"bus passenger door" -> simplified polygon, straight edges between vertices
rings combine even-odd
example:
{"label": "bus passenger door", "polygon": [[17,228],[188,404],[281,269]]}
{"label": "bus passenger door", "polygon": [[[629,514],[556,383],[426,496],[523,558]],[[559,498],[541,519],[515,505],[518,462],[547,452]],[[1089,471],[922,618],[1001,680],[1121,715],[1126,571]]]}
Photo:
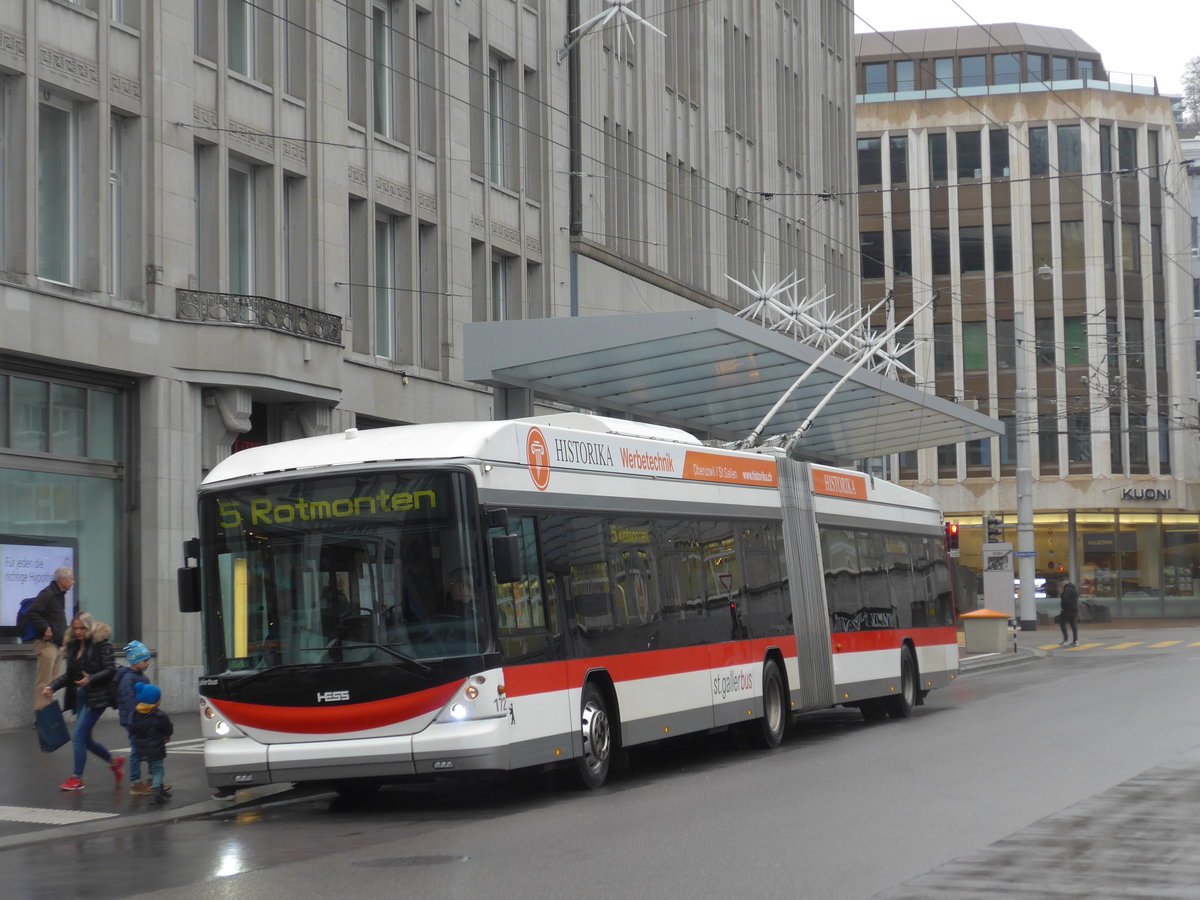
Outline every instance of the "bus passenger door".
{"label": "bus passenger door", "polygon": [[[521,577],[514,583],[494,583],[498,641],[503,663],[509,708],[511,765],[516,767],[554,761],[572,721],[568,696],[558,591],[554,578],[545,574],[539,551],[538,522],[533,516],[513,516],[509,518],[508,532],[517,534]],[[499,535],[500,529],[492,529],[488,537]]]}

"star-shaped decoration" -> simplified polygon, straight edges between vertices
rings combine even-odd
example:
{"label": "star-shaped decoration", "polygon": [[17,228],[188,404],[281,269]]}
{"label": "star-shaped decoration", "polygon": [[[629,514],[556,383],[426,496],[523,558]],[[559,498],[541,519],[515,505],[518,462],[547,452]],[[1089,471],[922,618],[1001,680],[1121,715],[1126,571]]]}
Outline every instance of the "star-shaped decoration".
{"label": "star-shaped decoration", "polygon": [[665,37],[665,32],[653,25],[633,10],[631,6],[637,0],[603,0],[608,5],[605,9],[578,25],[568,36],[569,40],[559,52],[560,59],[564,56],[584,37],[588,34],[605,27],[615,20],[619,20],[618,42],[622,31],[635,43],[631,23],[637,23]]}

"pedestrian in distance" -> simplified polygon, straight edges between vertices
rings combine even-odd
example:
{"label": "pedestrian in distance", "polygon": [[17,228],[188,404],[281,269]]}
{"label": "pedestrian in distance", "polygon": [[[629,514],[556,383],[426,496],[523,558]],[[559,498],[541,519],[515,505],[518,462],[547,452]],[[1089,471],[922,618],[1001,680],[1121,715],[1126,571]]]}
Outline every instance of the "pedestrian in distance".
{"label": "pedestrian in distance", "polygon": [[[1078,646],[1078,618],[1079,602],[1077,589],[1068,576],[1060,581],[1060,609],[1059,622],[1063,638],[1060,646]],[[1067,629],[1068,623],[1072,631],[1072,638],[1068,640]]]}
{"label": "pedestrian in distance", "polygon": [[134,750],[139,758],[146,762],[151,779],[150,789],[151,803],[161,805],[170,798],[170,787],[164,782],[165,770],[166,746],[173,733],[173,725],[168,715],[159,708],[161,700],[161,688],[148,682],[136,684],[135,691],[136,705],[129,728]]}
{"label": "pedestrian in distance", "polygon": [[84,789],[83,774],[88,751],[104,760],[111,770],[118,786],[123,778],[125,758],[115,757],[92,737],[93,728],[105,710],[115,704],[113,680],[116,672],[114,653],[110,642],[111,628],[106,624],[97,622],[89,613],[79,613],[71,621],[71,635],[64,647],[65,671],[43,688],[43,695],[51,699],[56,692],[66,686],[65,707],[75,711],[76,721],[73,737],[74,767],[72,775],[59,786],[62,791],[75,791]]}
{"label": "pedestrian in distance", "polygon": [[132,722],[137,702],[135,692],[137,685],[150,682],[146,673],[151,661],[152,653],[142,642],[133,640],[122,649],[130,666],[118,668],[115,676],[117,703],[120,724],[126,729],[130,739],[131,751],[128,760],[128,774],[130,781],[130,795],[148,795],[151,791],[150,780],[142,781],[142,761],[137,751],[137,745],[133,738]]}
{"label": "pedestrian in distance", "polygon": [[26,611],[26,617],[37,635],[32,642],[36,665],[34,700],[35,712],[52,702],[44,693],[44,688],[59,675],[62,645],[67,634],[66,603],[66,594],[74,584],[73,570],[67,566],[56,569],[48,586],[41,591]]}

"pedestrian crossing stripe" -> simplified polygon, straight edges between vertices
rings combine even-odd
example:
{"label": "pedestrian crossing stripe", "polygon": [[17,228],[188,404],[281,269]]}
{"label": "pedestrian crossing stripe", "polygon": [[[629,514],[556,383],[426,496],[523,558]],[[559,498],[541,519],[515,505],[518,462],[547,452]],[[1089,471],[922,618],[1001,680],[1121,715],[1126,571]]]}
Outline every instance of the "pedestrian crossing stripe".
{"label": "pedestrian crossing stripe", "polygon": [[1134,641],[1132,642],[1128,642],[1117,644],[1105,649],[1114,650],[1126,649],[1144,644],[1140,641]]}
{"label": "pedestrian crossing stripe", "polygon": [[1182,641],[1174,640],[1165,641],[1149,645],[1151,649],[1163,648],[1173,646],[1182,643]]}
{"label": "pedestrian crossing stripe", "polygon": [[1190,647],[1200,647],[1200,642],[1196,642],[1188,645]]}
{"label": "pedestrian crossing stripe", "polygon": [[[1144,645],[1139,640],[1111,645],[1106,648],[1102,642],[1086,643],[1073,647],[1058,643],[1041,645],[1036,648],[1042,651],[1052,651],[1056,650],[1075,651],[1102,648],[1109,650],[1123,650]],[[1179,645],[1184,641],[1170,640],[1144,646],[1148,649],[1161,649]],[[1200,641],[1187,644],[1188,647],[1200,647]]]}
{"label": "pedestrian crossing stripe", "polygon": [[1102,643],[1085,643],[1077,646],[1068,647],[1063,649],[1074,652],[1091,649],[1103,646]]}
{"label": "pedestrian crossing stripe", "polygon": [[47,809],[0,805],[0,821],[16,822],[49,825],[68,825],[115,817],[118,813]]}

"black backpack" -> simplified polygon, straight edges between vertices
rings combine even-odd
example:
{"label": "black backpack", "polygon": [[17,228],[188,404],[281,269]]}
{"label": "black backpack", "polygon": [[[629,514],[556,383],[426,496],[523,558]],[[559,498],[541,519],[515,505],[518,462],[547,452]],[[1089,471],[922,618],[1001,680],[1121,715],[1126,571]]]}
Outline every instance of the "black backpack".
{"label": "black backpack", "polygon": [[16,624],[18,631],[18,636],[22,642],[30,642],[39,637],[34,624],[27,614],[30,607],[37,598],[35,596],[20,601],[16,620]]}

